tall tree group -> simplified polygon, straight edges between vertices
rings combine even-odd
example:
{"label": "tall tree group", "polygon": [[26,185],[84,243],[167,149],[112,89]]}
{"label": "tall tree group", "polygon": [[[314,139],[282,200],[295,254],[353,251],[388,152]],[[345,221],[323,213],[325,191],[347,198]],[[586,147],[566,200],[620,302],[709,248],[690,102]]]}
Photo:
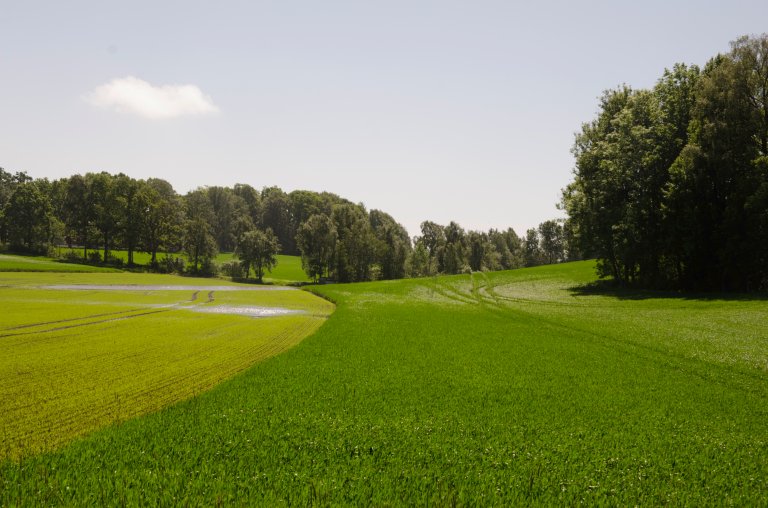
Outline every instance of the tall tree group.
{"label": "tall tree group", "polygon": [[715,290],[751,290],[768,288],[768,35],[757,37],[743,37],[732,43],[731,52],[712,58],[703,69],[679,64],[664,73],[652,90],[634,90],[625,86],[603,93],[597,118],[583,126],[573,147],[576,163],[574,180],[563,192],[562,206],[568,213],[567,229],[582,252],[598,258],[600,274],[614,277],[621,284]]}

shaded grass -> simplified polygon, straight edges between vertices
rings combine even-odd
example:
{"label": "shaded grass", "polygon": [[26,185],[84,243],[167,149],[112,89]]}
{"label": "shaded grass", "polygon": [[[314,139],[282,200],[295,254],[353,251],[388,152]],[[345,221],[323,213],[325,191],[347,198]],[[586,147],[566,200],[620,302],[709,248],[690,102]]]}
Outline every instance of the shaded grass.
{"label": "shaded grass", "polygon": [[0,500],[10,503],[17,499],[52,504],[172,504],[521,505],[764,505],[768,492],[768,405],[767,302],[654,298],[626,300],[610,295],[581,296],[568,289],[595,279],[590,262],[515,271],[406,281],[313,287],[314,291],[338,303],[337,311],[316,334],[288,352],[261,363],[205,394],[158,413],[105,430],[55,453],[0,467]]}

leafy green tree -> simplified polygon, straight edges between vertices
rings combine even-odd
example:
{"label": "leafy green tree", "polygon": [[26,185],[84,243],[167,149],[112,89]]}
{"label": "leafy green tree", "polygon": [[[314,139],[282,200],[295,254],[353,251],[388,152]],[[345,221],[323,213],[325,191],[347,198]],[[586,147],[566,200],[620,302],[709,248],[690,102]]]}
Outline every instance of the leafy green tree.
{"label": "leafy green tree", "polygon": [[522,242],[512,228],[508,228],[505,232],[494,229],[489,230],[488,234],[488,238],[494,247],[494,251],[498,254],[500,269],[511,269],[518,268],[523,266]]}
{"label": "leafy green tree", "polygon": [[64,222],[67,229],[68,244],[72,243],[71,237],[75,236],[77,241],[83,247],[83,260],[87,259],[90,242],[92,234],[92,224],[95,218],[94,202],[91,198],[90,187],[90,179],[78,174],[72,176],[67,180],[65,193]]}
{"label": "leafy green tree", "polygon": [[683,287],[702,289],[747,289],[761,287],[768,276],[765,268],[766,246],[760,235],[759,218],[767,203],[760,205],[757,196],[768,178],[760,168],[766,134],[764,84],[768,78],[768,64],[766,52],[766,35],[757,39],[743,38],[733,43],[731,54],[714,57],[705,67],[699,80],[689,128],[690,139],[670,170],[671,179],[668,191],[667,215],[673,240],[669,254]]}
{"label": "leafy green tree", "polygon": [[444,229],[445,239],[445,246],[443,252],[443,261],[442,266],[445,273],[452,274],[462,273],[468,267],[467,252],[467,241],[465,231],[455,222],[451,221]]}
{"label": "leafy green tree", "polygon": [[491,270],[497,270],[500,266],[500,256],[486,233],[478,231],[471,231],[467,234],[468,256],[468,263],[472,271]]}
{"label": "leafy green tree", "polygon": [[420,224],[421,235],[418,240],[427,250],[431,259],[434,260],[438,272],[443,271],[443,253],[446,241],[444,227],[431,221],[425,221]]}
{"label": "leafy green tree", "polygon": [[254,227],[260,227],[261,223],[262,211],[261,194],[254,188],[247,184],[237,183],[233,188],[234,194],[239,197],[246,206],[248,215],[249,216]]}
{"label": "leafy green tree", "polygon": [[190,219],[185,224],[183,241],[184,249],[191,264],[191,269],[192,273],[198,273],[205,272],[201,268],[209,265],[217,254],[217,247],[215,239],[212,233],[210,224],[201,216]]}
{"label": "leafy green tree", "polygon": [[562,261],[565,253],[563,237],[563,226],[554,220],[549,220],[542,223],[538,226],[538,232],[541,254],[548,265]]}
{"label": "leafy green tree", "polygon": [[125,219],[126,211],[126,199],[116,182],[116,178],[106,172],[85,174],[88,182],[89,197],[93,205],[93,223],[100,235],[104,252],[103,258],[106,262],[109,257],[109,252],[119,233]]}
{"label": "leafy green tree", "polygon": [[123,206],[123,216],[120,222],[120,234],[123,246],[127,252],[127,266],[134,266],[134,253],[139,247],[142,231],[144,227],[150,202],[152,198],[146,183],[142,180],[136,180],[120,173],[114,178],[115,192]]}
{"label": "leafy green tree", "polygon": [[543,263],[542,251],[541,253],[538,229],[532,228],[527,230],[523,246],[524,263],[526,267],[538,266]]}
{"label": "leafy green tree", "polygon": [[418,238],[413,249],[406,260],[406,274],[410,277],[425,277],[437,275],[437,260],[429,255],[429,251],[422,240]]}
{"label": "leafy green tree", "polygon": [[160,249],[173,250],[178,247],[179,240],[182,236],[183,225],[185,220],[182,202],[170,183],[162,179],[149,178],[143,190],[147,201],[140,239],[143,250],[151,255],[150,266],[158,267],[157,254]]}
{"label": "leafy green tree", "polygon": [[337,232],[335,277],[341,282],[350,282],[370,280],[371,272],[371,266],[374,260],[374,238],[367,214],[362,206],[351,204],[333,205],[331,219]]}
{"label": "leafy green tree", "polygon": [[316,214],[309,217],[299,228],[296,240],[301,256],[302,266],[307,275],[317,282],[319,278],[329,275],[334,262],[336,245],[338,237],[335,227],[330,217],[322,214]]}
{"label": "leafy green tree", "polygon": [[369,214],[370,223],[375,241],[374,252],[375,262],[381,267],[381,278],[386,280],[403,278],[405,274],[405,263],[411,248],[411,243],[409,235],[403,226],[395,221],[393,217],[386,213],[379,210],[371,210]]}
{"label": "leafy green tree", "polygon": [[240,260],[246,279],[252,267],[259,283],[263,283],[263,276],[266,271],[271,271],[277,264],[277,253],[279,252],[280,246],[276,236],[268,229],[265,231],[255,229],[244,233],[236,249],[235,254]]}
{"label": "leafy green tree", "polygon": [[263,227],[271,229],[277,237],[284,253],[293,255],[297,253],[295,245],[295,236],[296,232],[294,223],[291,214],[291,203],[287,194],[278,187],[270,187],[262,190],[261,198],[262,200],[262,214],[261,223]]}
{"label": "leafy green tree", "polygon": [[246,201],[235,193],[232,189],[225,187],[214,186],[204,189],[211,204],[211,208],[213,213],[213,221],[212,225],[217,244],[220,251],[229,252],[234,250],[236,241],[235,222],[242,217],[246,216],[250,217],[250,210]]}
{"label": "leafy green tree", "polygon": [[7,229],[5,223],[2,219],[3,212],[11,197],[18,186],[25,183],[31,182],[32,178],[28,176],[25,172],[19,172],[12,174],[0,167],[0,243],[8,241],[7,234]]}
{"label": "leafy green tree", "polygon": [[46,195],[42,193],[34,182],[26,182],[16,185],[13,192],[5,205],[2,215],[8,240],[12,247],[21,248],[30,252],[40,252],[45,250],[53,234],[55,218],[53,217],[51,205]]}

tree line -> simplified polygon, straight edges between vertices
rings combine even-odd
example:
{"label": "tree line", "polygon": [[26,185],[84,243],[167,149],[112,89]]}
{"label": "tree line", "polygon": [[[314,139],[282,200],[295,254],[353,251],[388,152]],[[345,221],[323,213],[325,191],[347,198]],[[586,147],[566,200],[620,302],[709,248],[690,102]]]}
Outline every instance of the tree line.
{"label": "tree line", "polygon": [[[65,245],[76,251],[66,254],[72,260],[119,264],[123,261],[110,253],[117,248],[127,250],[127,265],[133,266],[136,251],[150,254],[149,270],[214,275],[220,272],[235,277],[248,277],[252,270],[258,280],[276,265],[276,254],[300,255],[307,275],[316,281],[325,280],[344,282],[462,273],[472,270],[499,270],[575,259],[575,247],[562,221],[546,221],[521,238],[512,230],[466,231],[454,222],[444,226],[428,221],[421,223],[421,235],[411,239],[406,229],[390,215],[329,193],[299,190],[287,193],[277,187],[255,188],[244,183],[228,187],[202,187],[180,196],[169,182],[159,178],[135,179],[124,174],[96,173],[77,174],[57,180],[35,179],[22,172],[11,173],[0,168],[0,242],[15,251],[55,254],[51,246]],[[218,266],[214,261],[218,252],[234,252],[238,260]]]}
{"label": "tree line", "polygon": [[649,287],[706,290],[759,290],[768,288],[768,34],[757,37],[742,37],[731,44],[731,51],[711,58],[702,69],[694,65],[678,64],[665,72],[651,90],[635,90],[625,85],[603,93],[596,118],[583,126],[574,143],[575,166],[573,182],[564,190],[561,205],[569,217],[566,224],[578,248],[590,257],[597,257],[600,275],[612,277],[620,283]]}

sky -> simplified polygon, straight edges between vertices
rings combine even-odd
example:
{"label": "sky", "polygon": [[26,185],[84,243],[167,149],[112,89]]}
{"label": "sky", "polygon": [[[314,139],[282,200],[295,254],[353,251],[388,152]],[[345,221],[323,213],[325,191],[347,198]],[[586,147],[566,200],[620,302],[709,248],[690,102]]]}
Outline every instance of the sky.
{"label": "sky", "polygon": [[161,177],[182,194],[200,186],[246,183],[258,188],[276,185],[287,191],[298,189],[327,191],[391,214],[415,236],[424,219],[446,224],[453,219],[466,229],[513,228],[519,234],[545,220],[563,216],[556,207],[561,191],[572,179],[574,134],[596,115],[599,94],[624,83],[636,88],[650,88],[667,68],[678,62],[702,65],[741,35],[768,32],[767,1],[498,1],[482,0],[290,1],[18,1],[0,0],[0,168],[52,179],[93,171],[122,172],[136,178]]}

